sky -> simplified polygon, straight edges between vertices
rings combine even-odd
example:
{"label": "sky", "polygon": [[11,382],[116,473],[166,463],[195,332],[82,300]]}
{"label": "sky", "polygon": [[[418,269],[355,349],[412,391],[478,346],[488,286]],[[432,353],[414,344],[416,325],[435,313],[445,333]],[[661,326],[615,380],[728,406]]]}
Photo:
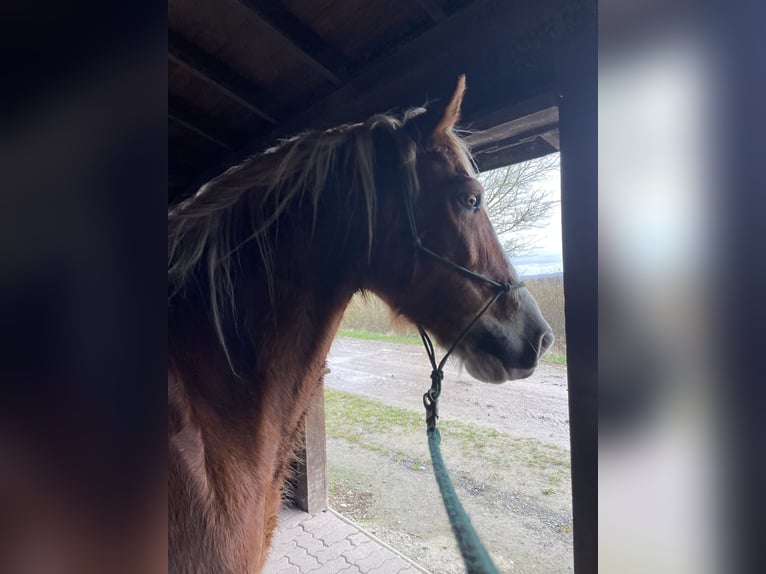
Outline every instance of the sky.
{"label": "sky", "polygon": [[543,228],[523,232],[522,235],[534,240],[535,248],[525,255],[513,258],[512,263],[522,277],[527,277],[542,274],[563,272],[560,194],[560,170],[556,169],[551,172],[547,178],[537,183],[537,188],[550,190],[552,199],[557,202]]}

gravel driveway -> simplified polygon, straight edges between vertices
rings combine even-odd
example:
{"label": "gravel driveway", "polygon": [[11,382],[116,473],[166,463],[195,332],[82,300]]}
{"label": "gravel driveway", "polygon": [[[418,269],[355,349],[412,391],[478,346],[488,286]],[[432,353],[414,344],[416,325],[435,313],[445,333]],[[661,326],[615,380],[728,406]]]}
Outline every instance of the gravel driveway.
{"label": "gravel driveway", "polygon": [[[566,368],[562,364],[542,363],[530,378],[498,385],[479,382],[462,369],[451,358],[446,367],[440,403],[440,416],[487,426],[514,436],[535,438],[543,442],[569,450],[567,387]],[[325,378],[325,384],[329,387],[377,399],[390,405],[413,409],[422,409],[422,395],[430,386],[430,367],[423,346],[389,342],[338,337],[334,342],[328,358],[328,365],[331,371]]]}

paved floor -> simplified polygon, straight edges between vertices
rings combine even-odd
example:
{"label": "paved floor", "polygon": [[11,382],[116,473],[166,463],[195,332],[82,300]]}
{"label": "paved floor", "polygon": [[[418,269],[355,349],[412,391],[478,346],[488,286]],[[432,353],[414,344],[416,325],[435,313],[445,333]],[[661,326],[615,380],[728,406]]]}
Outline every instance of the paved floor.
{"label": "paved floor", "polygon": [[331,509],[313,516],[294,508],[283,508],[279,516],[279,524],[263,574],[419,574],[427,572],[402,556],[379,540],[343,518]]}

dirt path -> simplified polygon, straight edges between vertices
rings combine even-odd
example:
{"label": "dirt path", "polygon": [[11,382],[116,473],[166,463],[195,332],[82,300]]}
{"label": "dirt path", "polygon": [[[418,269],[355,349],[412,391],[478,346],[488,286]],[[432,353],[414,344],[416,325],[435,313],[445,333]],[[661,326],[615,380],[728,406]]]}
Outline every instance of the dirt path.
{"label": "dirt path", "polygon": [[[529,379],[496,385],[480,382],[458,367],[451,359],[445,368],[445,376],[440,404],[440,416],[487,426],[514,436],[529,437],[569,450],[566,367],[543,362]],[[328,365],[332,371],[325,377],[326,386],[377,399],[387,404],[413,409],[422,409],[422,396],[430,384],[430,368],[423,347],[415,345],[347,338],[336,338],[328,358]]]}
{"label": "dirt path", "polygon": [[[568,469],[568,430],[566,372],[564,366],[543,364],[536,374],[524,381],[495,385],[481,383],[452,367],[446,368],[441,410],[442,421],[459,421],[499,431],[502,435],[450,436],[444,433],[443,452],[463,505],[501,572],[528,573],[572,572],[571,497]],[[376,425],[367,422],[353,439],[341,438],[328,421],[328,466],[331,505],[434,574],[457,574],[464,571],[429,464],[425,434],[419,426],[411,431],[398,424]],[[325,378],[327,387],[371,398],[419,414],[422,409],[422,394],[428,386],[430,370],[422,348],[412,345],[342,338],[335,341],[328,360],[331,371]],[[330,411],[343,422],[355,418],[356,409],[346,412]]]}

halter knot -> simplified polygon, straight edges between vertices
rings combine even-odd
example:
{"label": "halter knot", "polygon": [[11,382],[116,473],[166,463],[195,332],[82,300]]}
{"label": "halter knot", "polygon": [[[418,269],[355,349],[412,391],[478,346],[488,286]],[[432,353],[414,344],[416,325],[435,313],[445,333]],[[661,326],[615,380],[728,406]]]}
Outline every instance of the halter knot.
{"label": "halter knot", "polygon": [[441,390],[441,383],[443,379],[443,371],[437,368],[432,370],[431,376],[432,382],[431,388],[423,395],[423,403],[426,410],[426,420],[428,429],[433,429],[436,425],[436,421],[439,417],[438,410],[438,400]]}

